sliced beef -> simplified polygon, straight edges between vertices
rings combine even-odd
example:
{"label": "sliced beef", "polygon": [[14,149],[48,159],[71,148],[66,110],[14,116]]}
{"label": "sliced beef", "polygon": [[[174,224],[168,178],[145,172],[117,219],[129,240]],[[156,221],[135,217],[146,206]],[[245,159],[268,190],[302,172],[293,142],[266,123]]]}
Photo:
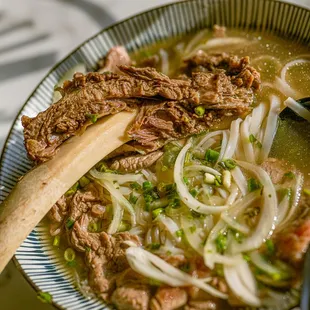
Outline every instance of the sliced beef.
{"label": "sliced beef", "polygon": [[[191,123],[196,124],[194,109],[196,105],[204,105],[208,110],[222,111],[226,114],[235,114],[239,115],[248,112],[253,100],[253,92],[251,87],[257,88],[259,82],[256,71],[248,66],[248,58],[242,58],[230,57],[228,61],[226,56],[221,56],[221,60],[214,60],[219,68],[225,67],[225,63],[228,63],[229,69],[212,70],[209,60],[203,62],[209,72],[195,72],[190,79],[172,79],[158,72],[153,68],[136,68],[122,65],[119,69],[123,75],[111,73],[103,74],[95,72],[84,75],[80,73],[75,74],[72,81],[66,81],[62,88],[58,89],[62,95],[61,99],[46,110],[33,118],[22,116],[22,123],[24,130],[25,145],[30,158],[38,162],[43,162],[51,158],[62,143],[71,136],[82,133],[84,129],[101,117],[139,106],[148,106],[150,101],[159,106],[172,104],[176,113],[183,116],[186,111],[188,117],[184,119],[178,119],[178,134],[171,130],[171,124],[150,118],[148,122],[159,131],[166,130],[165,136],[171,132],[170,139],[176,139],[183,135],[191,127]],[[195,131],[204,130],[210,126],[210,122],[199,126]],[[197,59],[188,60],[188,64],[199,63],[201,54]],[[202,58],[209,58],[204,54]],[[149,139],[148,133],[145,140]]]}
{"label": "sliced beef", "polygon": [[94,183],[89,183],[86,187],[82,189],[78,189],[75,193],[63,195],[51,209],[48,214],[51,221],[51,227],[50,231],[53,236],[62,232],[67,220],[74,221],[78,220],[83,214],[89,212],[92,217],[92,220],[101,219],[105,216],[106,211],[105,206],[108,202],[102,197],[101,192],[101,188]]}
{"label": "sliced beef", "polygon": [[187,298],[187,293],[185,289],[179,288],[168,287],[162,286],[157,291],[155,295],[151,300],[150,305],[150,310],[174,310],[179,309],[184,306],[187,302],[188,296]]}
{"label": "sliced beef", "polygon": [[227,30],[225,26],[214,25],[213,30],[213,36],[217,38],[221,38],[226,37],[226,30]]}
{"label": "sliced beef", "polygon": [[111,297],[111,302],[116,306],[118,310],[148,310],[151,293],[150,285],[148,284],[148,280],[144,277],[138,274],[131,269],[127,269],[117,277],[116,284],[116,288],[113,293]]}
{"label": "sliced beef", "polygon": [[116,46],[112,48],[108,52],[107,56],[98,63],[99,67],[98,73],[102,73],[111,72],[120,74],[121,72],[118,67],[118,66],[122,65],[126,65],[130,66],[132,62],[131,59],[126,50],[123,46]]}
{"label": "sliced beef", "polygon": [[117,159],[114,159],[110,165],[110,169],[117,170],[121,172],[134,172],[138,170],[149,168],[151,166],[163,155],[163,151],[157,151],[144,155],[137,155],[125,157]]}
{"label": "sliced beef", "polygon": [[260,76],[259,72],[249,65],[250,64],[250,60],[248,56],[240,58],[236,56],[230,55],[227,53],[220,53],[208,54],[200,49],[196,54],[185,60],[186,67],[183,69],[189,74],[196,72],[205,71],[214,73],[220,70],[225,70],[225,74],[231,77],[231,82],[239,87],[244,86],[242,87],[248,88],[253,87],[254,89],[258,89],[261,83]]}
{"label": "sliced beef", "polygon": [[70,237],[70,242],[75,249],[86,254],[86,261],[89,268],[89,283],[97,294],[106,301],[114,288],[116,279],[119,273],[129,268],[129,265],[126,258],[125,252],[128,247],[125,241],[131,241],[140,246],[139,238],[135,235],[131,235],[127,232],[122,233],[118,233],[112,236],[104,232],[96,233],[90,233],[87,229],[89,222],[88,215],[84,214],[79,221],[75,222]]}

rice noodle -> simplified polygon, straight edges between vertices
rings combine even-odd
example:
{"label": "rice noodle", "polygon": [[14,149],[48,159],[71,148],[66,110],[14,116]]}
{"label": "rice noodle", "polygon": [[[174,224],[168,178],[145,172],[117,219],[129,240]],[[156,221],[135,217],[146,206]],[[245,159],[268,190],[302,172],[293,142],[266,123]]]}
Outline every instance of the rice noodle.
{"label": "rice noodle", "polygon": [[228,195],[227,191],[222,188],[218,187],[217,186],[216,190],[223,199],[227,200],[228,196]]}
{"label": "rice noodle", "polygon": [[240,168],[239,167],[235,167],[231,172],[232,176],[234,180],[241,192],[243,196],[245,196],[247,192],[247,181],[242,172]]}
{"label": "rice noodle", "polygon": [[302,105],[293,99],[294,98],[289,97],[288,99],[284,101],[284,105],[288,107],[292,110],[297,114],[308,121],[309,123],[310,121],[310,111],[302,106]]}
{"label": "rice noodle", "polygon": [[94,168],[90,170],[91,177],[92,176],[97,179],[102,180],[107,180],[111,182],[115,181],[119,183],[119,184],[123,184],[129,182],[136,182],[140,180],[144,176],[141,174],[123,174],[125,175],[111,173],[101,172],[100,172]]}
{"label": "rice noodle", "polygon": [[180,229],[178,225],[169,217],[161,214],[156,219],[156,221],[163,224],[164,226],[169,232],[174,239],[179,242],[181,241],[181,237],[178,237],[176,233]]}
{"label": "rice noodle", "polygon": [[238,196],[239,192],[239,190],[236,184],[234,183],[233,183],[230,189],[230,194],[227,199],[226,204],[228,205],[232,205],[235,201]]}
{"label": "rice noodle", "polygon": [[278,209],[278,215],[277,224],[281,224],[284,220],[288,213],[290,205],[290,199],[289,195],[285,195],[285,196],[279,204]]}
{"label": "rice noodle", "polygon": [[268,110],[267,104],[265,103],[261,103],[255,108],[254,108],[251,114],[252,117],[250,122],[250,126],[249,130],[251,134],[253,134],[257,139],[257,136],[262,125],[263,121],[267,114]]}
{"label": "rice noodle", "polygon": [[232,243],[232,248],[231,246],[232,253],[238,253],[248,251],[259,248],[267,237],[271,234],[275,227],[275,223],[277,218],[277,197],[275,189],[268,173],[260,167],[246,162],[238,161],[238,165],[249,171],[254,174],[262,186],[262,203],[261,207],[260,218],[257,224],[255,229],[249,237],[244,240],[241,244]]}
{"label": "rice noodle", "polygon": [[238,118],[238,119],[231,122],[229,139],[224,153],[223,156],[224,159],[232,158],[235,153],[239,137],[239,130],[240,124],[242,121],[242,119]]}
{"label": "rice noodle", "polygon": [[187,55],[193,51],[195,46],[200,43],[209,32],[209,29],[205,29],[203,30],[198,32],[188,43],[184,51],[184,55],[186,56]]}
{"label": "rice noodle", "polygon": [[205,279],[201,280],[193,277],[169,264],[162,259],[155,255],[149,252],[137,247],[131,247],[126,250],[126,256],[129,263],[132,269],[141,274],[145,276],[159,281],[174,287],[177,286],[186,286],[191,285],[195,286],[212,295],[226,300],[228,296],[211,286],[205,283]]}
{"label": "rice noodle", "polygon": [[241,257],[240,262],[237,266],[233,267],[224,264],[224,276],[227,283],[230,288],[235,295],[242,301],[246,304],[255,307],[259,307],[261,304],[261,302],[257,295],[252,291],[255,286],[255,280],[247,264]]}
{"label": "rice noodle", "polygon": [[269,155],[272,145],[276,133],[278,122],[278,116],[280,112],[280,98],[274,95],[272,95],[270,99],[271,99],[271,104],[267,119],[266,127],[263,138],[261,151],[259,157],[259,162],[264,162],[262,161],[266,160]]}
{"label": "rice noodle", "polygon": [[248,162],[253,163],[255,163],[255,156],[254,152],[253,145],[250,141],[250,133],[249,128],[251,120],[251,116],[249,114],[241,124],[240,129],[240,135],[242,143],[245,156]]}
{"label": "rice noodle", "polygon": [[228,141],[228,131],[226,130],[224,131],[223,132],[223,136],[222,140],[220,153],[218,159],[216,163],[217,163],[223,159],[224,153],[227,147]]}
{"label": "rice noodle", "polygon": [[183,180],[183,168],[187,151],[191,148],[191,144],[189,143],[183,147],[178,156],[175,163],[174,174],[174,178],[176,185],[177,191],[179,195],[181,200],[185,205],[199,213],[208,214],[219,213],[227,209],[227,206],[212,206],[201,203],[200,201],[196,199],[190,194],[188,189]]}
{"label": "rice noodle", "polygon": [[281,74],[280,75],[282,80],[285,81],[286,81],[286,75],[288,70],[293,66],[305,63],[310,63],[310,60],[302,59],[298,59],[291,61],[284,66],[281,71]]}
{"label": "rice noodle", "polygon": [[113,218],[108,228],[107,232],[108,234],[112,234],[116,233],[121,222],[123,215],[123,209],[116,199],[111,195],[111,197],[113,208]]}
{"label": "rice noodle", "polygon": [[295,98],[299,97],[299,93],[291,88],[291,86],[285,81],[278,77],[275,77],[274,87],[280,92],[284,95],[288,97],[291,97]]}
{"label": "rice noodle", "polygon": [[126,198],[121,194],[119,190],[116,189],[110,181],[106,180],[99,180],[98,182],[105,188],[106,188],[111,195],[112,196],[117,200],[120,205],[126,209],[130,213],[131,217],[131,222],[133,226],[134,226],[136,222],[136,218],[135,211],[132,206]]}
{"label": "rice noodle", "polygon": [[207,134],[205,136],[198,144],[195,148],[196,149],[202,148],[207,141],[211,138],[212,138],[221,134],[223,134],[224,130],[217,130],[219,131],[214,131]]}
{"label": "rice noodle", "polygon": [[147,169],[142,169],[141,172],[145,177],[147,180],[153,183],[157,183],[157,178],[155,174],[150,171],[145,170]]}
{"label": "rice noodle", "polygon": [[161,58],[161,72],[166,75],[169,75],[169,56],[167,52],[167,50],[166,52],[163,48],[159,49],[159,53]]}

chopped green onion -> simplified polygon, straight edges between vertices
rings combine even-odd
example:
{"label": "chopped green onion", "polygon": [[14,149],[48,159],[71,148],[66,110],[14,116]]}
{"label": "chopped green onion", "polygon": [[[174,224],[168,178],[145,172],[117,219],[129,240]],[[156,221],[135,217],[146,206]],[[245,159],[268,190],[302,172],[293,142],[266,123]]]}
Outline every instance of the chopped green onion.
{"label": "chopped green onion", "polygon": [[91,250],[91,248],[86,246],[85,249],[86,252],[90,252]]}
{"label": "chopped green onion", "polygon": [[203,106],[199,106],[195,108],[195,114],[199,116],[203,116],[205,113],[205,108]]}
{"label": "chopped green onion", "polygon": [[72,268],[74,268],[78,265],[77,264],[76,260],[72,260],[74,261],[70,261],[66,262],[66,265]]}
{"label": "chopped green onion", "polygon": [[221,176],[217,175],[215,177],[215,181],[214,182],[215,186],[220,187],[222,184],[222,180]]}
{"label": "chopped green onion", "polygon": [[152,218],[154,219],[161,214],[165,212],[164,208],[159,208],[152,211]]}
{"label": "chopped green onion", "polygon": [[216,243],[217,250],[219,253],[223,253],[227,248],[227,235],[222,233],[220,233],[215,240],[215,245]]}
{"label": "chopped green onion", "polygon": [[233,234],[234,238],[238,243],[242,243],[245,236],[244,235],[244,234],[236,230],[231,230],[232,234]]}
{"label": "chopped green onion", "polygon": [[72,262],[74,260],[76,255],[75,256],[75,251],[71,248],[67,248],[64,253],[64,257],[67,262]]}
{"label": "chopped green onion", "polygon": [[234,169],[237,165],[235,161],[231,159],[227,159],[225,160],[220,163],[223,168],[226,169],[230,170]]}
{"label": "chopped green onion", "polygon": [[219,156],[219,152],[216,151],[211,149],[209,149],[206,151],[205,158],[206,160],[211,163],[215,163],[218,160]]}
{"label": "chopped green onion", "polygon": [[309,196],[310,196],[310,189],[305,188],[304,190],[303,188],[303,193]]}
{"label": "chopped green onion", "polygon": [[147,181],[144,181],[142,186],[144,191],[148,191],[153,189],[153,186],[151,182]]}
{"label": "chopped green onion", "polygon": [[243,259],[248,262],[252,261],[251,260],[250,256],[247,254],[243,254]]}
{"label": "chopped green onion", "polygon": [[65,196],[68,196],[75,193],[79,187],[79,182],[76,182],[65,194]]}
{"label": "chopped green onion", "polygon": [[253,178],[249,178],[251,179],[248,179],[248,185],[247,183],[248,190],[249,192],[253,192],[254,191],[262,188],[262,186],[259,181]]}
{"label": "chopped green onion", "polygon": [[38,291],[37,297],[40,301],[44,303],[48,303],[51,304],[52,302],[52,295],[51,297],[50,293],[41,291],[39,293]]}
{"label": "chopped green onion", "polygon": [[184,233],[183,229],[179,229],[179,230],[175,232],[177,237],[183,237]]}
{"label": "chopped green onion", "polygon": [[75,222],[73,219],[69,218],[68,218],[66,222],[66,224],[65,224],[67,229],[71,229],[73,226]]}
{"label": "chopped green onion", "polygon": [[250,144],[251,142],[252,144],[257,146],[258,148],[262,148],[262,144],[252,133],[249,137]]}
{"label": "chopped green onion", "polygon": [[196,197],[198,194],[198,190],[196,188],[192,188],[190,191],[190,194],[194,197]]}
{"label": "chopped green onion", "polygon": [[190,270],[190,263],[186,263],[180,266],[180,270],[184,271],[182,272],[187,272],[187,274]]}
{"label": "chopped green onion", "polygon": [[121,222],[118,227],[118,231],[121,232],[128,231],[130,228],[131,227],[127,222],[121,221]]}
{"label": "chopped green onion", "polygon": [[84,176],[80,178],[79,183],[79,184],[82,188],[86,186],[90,183],[90,180],[86,177]]}
{"label": "chopped green onion", "polygon": [[284,174],[284,176],[288,178],[293,179],[295,176],[296,175],[292,172],[290,171]]}
{"label": "chopped green onion", "polygon": [[183,177],[183,181],[187,186],[189,183],[189,179],[187,177]]}
{"label": "chopped green onion", "polygon": [[99,115],[97,114],[86,114],[86,116],[93,124],[97,122],[98,118]]}
{"label": "chopped green onion", "polygon": [[152,286],[161,286],[162,284],[160,281],[152,279],[149,279],[149,284]]}
{"label": "chopped green onion", "polygon": [[60,235],[56,235],[54,238],[53,242],[53,246],[54,246],[58,247],[60,243]]}
{"label": "chopped green onion", "polygon": [[191,233],[194,233],[196,230],[196,226],[191,226],[189,229]]}
{"label": "chopped green onion", "polygon": [[140,183],[134,182],[130,184],[130,186],[132,189],[139,190],[141,189],[141,185],[139,184]]}
{"label": "chopped green onion", "polygon": [[138,199],[137,197],[132,194],[134,193],[131,193],[129,197],[129,202],[133,205],[135,205]]}
{"label": "chopped green onion", "polygon": [[92,223],[89,223],[88,227],[88,231],[92,232],[95,233],[93,232],[98,232],[99,228],[98,223],[94,222],[90,222]]}
{"label": "chopped green onion", "polygon": [[275,250],[275,246],[272,240],[271,239],[268,239],[268,241],[267,239],[265,243],[268,253],[269,254],[271,255],[274,254]]}
{"label": "chopped green onion", "polygon": [[158,250],[160,248],[161,244],[159,243],[152,243],[148,245],[147,244],[147,248],[151,250]]}

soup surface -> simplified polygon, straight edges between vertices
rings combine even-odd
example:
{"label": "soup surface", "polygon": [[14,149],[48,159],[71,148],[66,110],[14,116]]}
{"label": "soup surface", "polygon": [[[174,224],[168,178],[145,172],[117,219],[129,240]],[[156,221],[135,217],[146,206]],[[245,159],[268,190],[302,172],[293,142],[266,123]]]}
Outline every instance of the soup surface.
{"label": "soup surface", "polygon": [[[306,47],[284,39],[252,32],[245,33],[216,26],[214,31],[204,30],[196,34],[143,49],[130,56],[137,68],[156,68],[144,70],[112,66],[109,57],[99,63],[99,71],[104,73],[106,86],[110,80],[131,77],[112,87],[120,87],[126,95],[116,100],[118,92],[105,89],[105,93],[112,93],[115,98],[106,101],[118,112],[123,103],[127,109],[139,107],[140,111],[135,123],[129,131],[133,140],[108,155],[61,197],[48,216],[53,245],[63,261],[74,274],[78,288],[88,297],[96,296],[120,309],[130,310],[181,309],[185,310],[259,308],[288,310],[298,304],[304,255],[310,241],[309,126],[306,122],[298,122],[278,117],[287,104],[296,109],[298,99],[310,95],[310,52]],[[87,114],[88,122],[82,129],[96,122],[98,117],[107,115],[93,112]],[[39,156],[27,143],[30,134],[26,133],[25,138],[30,156],[38,161]],[[62,89],[69,93],[74,84],[65,84]],[[117,64],[123,65],[127,56],[122,55]],[[75,76],[75,86],[83,78]],[[28,120],[24,120],[24,128],[29,128]],[[58,129],[57,138],[64,131]]]}

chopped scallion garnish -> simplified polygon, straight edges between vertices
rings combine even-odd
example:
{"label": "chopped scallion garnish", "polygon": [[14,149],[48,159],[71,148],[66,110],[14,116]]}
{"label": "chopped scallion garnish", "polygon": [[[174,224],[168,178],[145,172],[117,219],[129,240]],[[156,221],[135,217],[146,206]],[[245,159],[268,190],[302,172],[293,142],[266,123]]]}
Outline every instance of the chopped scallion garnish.
{"label": "chopped scallion garnish", "polygon": [[262,148],[262,144],[252,133],[249,137],[249,141],[254,145],[258,147],[258,148]]}
{"label": "chopped scallion garnish", "polygon": [[205,108],[203,106],[199,106],[195,108],[195,114],[199,116],[203,116],[205,113]]}
{"label": "chopped scallion garnish", "polygon": [[97,232],[99,231],[99,227],[98,223],[94,222],[90,222],[92,223],[89,223],[88,227],[88,231],[95,233],[93,232]]}
{"label": "chopped scallion garnish", "polygon": [[214,150],[210,149],[208,149],[205,155],[205,158],[208,162],[213,163],[214,163],[218,160],[219,156],[220,153]]}
{"label": "chopped scallion garnish", "polygon": [[47,292],[40,291],[39,293],[38,291],[37,297],[41,302],[46,303],[52,303],[52,296]]}
{"label": "chopped scallion garnish", "polygon": [[296,175],[292,172],[290,171],[284,174],[284,176],[288,178],[293,179],[295,176]]}
{"label": "chopped scallion garnish", "polygon": [[97,122],[99,115],[97,114],[86,114],[86,116],[93,124]]}
{"label": "chopped scallion garnish", "polygon": [[66,227],[67,229],[71,229],[73,226],[75,222],[73,219],[69,218],[68,218],[66,222]]}
{"label": "chopped scallion garnish", "polygon": [[158,208],[152,211],[152,218],[154,219],[161,214],[165,212],[164,208]]}
{"label": "chopped scallion garnish", "polygon": [[183,237],[184,233],[183,229],[178,229],[180,230],[176,231],[176,236],[179,237]]}
{"label": "chopped scallion garnish", "polygon": [[248,190],[249,192],[253,192],[254,191],[262,188],[262,186],[259,181],[253,178],[249,178],[251,179],[248,179],[248,185],[247,183]]}
{"label": "chopped scallion garnish", "polygon": [[67,262],[71,262],[74,261],[76,254],[75,256],[75,251],[71,248],[67,248],[64,253],[64,257]]}
{"label": "chopped scallion garnish", "polygon": [[58,247],[60,243],[60,235],[56,235],[54,238],[53,242],[53,246],[54,246]]}

